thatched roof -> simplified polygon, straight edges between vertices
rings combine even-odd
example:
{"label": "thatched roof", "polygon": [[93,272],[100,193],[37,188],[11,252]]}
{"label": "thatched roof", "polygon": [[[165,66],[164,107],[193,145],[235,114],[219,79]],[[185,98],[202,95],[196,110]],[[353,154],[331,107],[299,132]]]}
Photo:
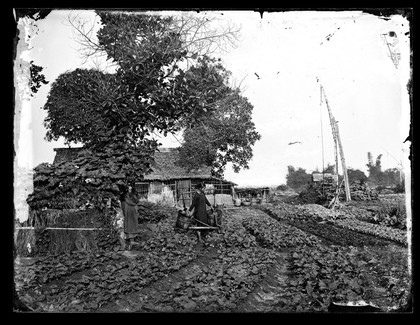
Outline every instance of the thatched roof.
{"label": "thatched roof", "polygon": [[[145,175],[144,180],[149,181],[164,181],[178,179],[201,179],[205,180],[208,179],[221,180],[212,176],[211,175],[211,167],[204,165],[197,169],[193,170],[188,170],[177,163],[178,159],[178,151],[174,148],[159,148],[154,157],[155,161],[152,165],[153,172],[147,175]],[[56,154],[54,160],[54,164],[75,158],[84,149],[81,147],[79,148],[55,148]],[[235,185],[234,183],[228,182]],[[228,181],[223,180],[224,182]]]}
{"label": "thatched roof", "polygon": [[204,165],[197,169],[189,171],[186,168],[179,166],[178,159],[178,151],[174,148],[160,148],[155,154],[154,158],[155,160],[151,167],[153,170],[152,174],[145,175],[145,180],[159,180],[182,179],[189,179],[193,178],[208,179],[214,178],[211,175],[211,167]]}
{"label": "thatched roof", "polygon": [[72,160],[77,157],[80,152],[84,149],[83,147],[79,147],[71,148],[66,147],[62,148],[53,148],[56,153],[56,154],[54,158],[53,164],[57,164],[64,161],[68,161]]}

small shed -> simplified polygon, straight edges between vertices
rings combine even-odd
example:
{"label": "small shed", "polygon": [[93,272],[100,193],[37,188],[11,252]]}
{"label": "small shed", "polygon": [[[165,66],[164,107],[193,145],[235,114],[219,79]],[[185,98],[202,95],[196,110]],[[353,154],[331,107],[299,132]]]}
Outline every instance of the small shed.
{"label": "small shed", "polygon": [[137,189],[141,197],[154,202],[163,201],[169,203],[173,202],[179,206],[184,206],[188,207],[191,203],[195,185],[201,183],[206,184],[206,195],[211,204],[225,204],[225,206],[229,206],[233,205],[233,198],[235,191],[235,183],[219,178],[211,176],[211,166],[201,166],[197,169],[192,170],[188,170],[178,164],[178,152],[176,148],[161,148],[154,155],[154,162],[151,167],[154,171],[149,174],[145,175],[143,180],[136,183]]}

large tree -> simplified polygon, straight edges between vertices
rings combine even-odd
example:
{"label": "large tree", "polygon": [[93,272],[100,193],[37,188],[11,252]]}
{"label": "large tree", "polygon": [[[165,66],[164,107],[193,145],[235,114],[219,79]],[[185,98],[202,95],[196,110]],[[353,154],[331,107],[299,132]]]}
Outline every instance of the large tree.
{"label": "large tree", "polygon": [[384,176],[382,170],[381,162],[382,154],[378,155],[375,162],[373,162],[372,154],[368,151],[368,164],[365,165],[368,167],[368,181],[372,184],[377,186],[383,184],[384,180]]}
{"label": "large tree", "polygon": [[311,174],[308,174],[305,169],[301,168],[300,167],[296,169],[294,166],[288,166],[288,172],[286,176],[286,184],[291,188],[298,191],[300,190],[306,185],[311,182],[312,178]]}
{"label": "large tree", "polygon": [[[118,134],[124,134],[126,140],[140,140],[148,136],[154,131],[171,130],[181,116],[199,108],[196,102],[184,98],[185,91],[179,74],[171,78],[166,69],[186,54],[181,45],[180,37],[170,28],[173,23],[171,17],[165,17],[102,12],[97,12],[103,25],[97,34],[98,46],[117,67],[115,73],[109,74],[99,71],[79,69],[62,75],[53,84],[47,103],[44,107],[48,114],[45,124],[49,130],[47,135],[48,139],[55,139],[62,136],[68,141],[80,141],[88,147],[102,140],[104,131],[114,131],[108,137]],[[172,70],[178,69],[172,66]]]}
{"label": "large tree", "polygon": [[[63,136],[67,142],[82,142],[86,150],[77,160],[55,166],[41,166],[35,170],[36,174],[35,179],[39,185],[29,199],[31,206],[38,206],[41,202],[46,203],[49,198],[45,194],[69,194],[75,186],[80,189],[77,195],[104,207],[106,198],[116,198],[116,183],[128,184],[141,177],[150,170],[150,163],[158,144],[151,135],[155,132],[172,132],[182,129],[184,120],[194,121],[194,118],[210,112],[216,108],[205,104],[201,98],[211,98],[211,89],[199,87],[191,82],[192,74],[184,71],[178,64],[184,61],[196,59],[204,48],[205,54],[210,49],[204,44],[215,44],[211,41],[219,36],[211,33],[207,43],[202,33],[207,31],[205,21],[194,22],[155,15],[144,15],[98,11],[102,26],[98,32],[95,41],[88,40],[86,44],[96,53],[103,53],[114,66],[114,71],[110,73],[94,70],[77,70],[63,74],[53,83],[45,107],[48,115],[45,122],[48,129],[47,137],[48,141]],[[85,184],[95,185],[96,191],[92,191]],[[51,178],[48,183],[44,177]]]}
{"label": "large tree", "polygon": [[200,98],[204,111],[187,117],[182,123],[184,127],[182,145],[179,149],[180,157],[180,164],[192,169],[203,164],[211,166],[213,175],[222,177],[227,164],[231,163],[234,171],[238,172],[241,168],[247,169],[253,154],[252,147],[261,137],[256,130],[251,116],[253,107],[246,97],[242,96],[239,89],[229,85],[229,79],[230,73],[217,60],[204,57],[199,60],[197,65],[188,70],[190,87],[197,90],[196,96],[203,94]]}
{"label": "large tree", "polygon": [[400,170],[397,168],[388,168],[383,172],[384,178],[383,180],[385,184],[383,185],[388,185],[393,186],[400,185],[402,182],[402,177],[401,170]]}
{"label": "large tree", "polygon": [[364,182],[368,179],[362,170],[349,168],[347,170],[349,181],[351,183],[355,181]]}

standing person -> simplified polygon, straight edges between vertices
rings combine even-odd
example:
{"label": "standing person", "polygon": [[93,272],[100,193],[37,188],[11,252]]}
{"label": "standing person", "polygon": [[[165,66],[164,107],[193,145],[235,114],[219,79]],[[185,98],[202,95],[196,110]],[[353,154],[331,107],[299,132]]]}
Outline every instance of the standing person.
{"label": "standing person", "polygon": [[[203,189],[203,185],[200,183],[195,186],[196,192],[193,198],[192,203],[189,209],[190,212],[194,209],[193,215],[195,219],[203,223],[208,224],[208,220],[206,206],[210,206],[213,212],[213,208],[208,200],[205,195]],[[202,232],[204,238],[208,234],[208,230]],[[199,239],[201,239],[201,233],[199,230]],[[200,223],[199,224],[200,226],[204,226]]]}
{"label": "standing person", "polygon": [[140,244],[134,240],[137,235],[138,231],[138,224],[137,205],[139,201],[135,188],[129,185],[128,192],[126,195],[122,197],[121,205],[124,217],[124,230],[126,241],[128,244],[129,251],[133,245]]}

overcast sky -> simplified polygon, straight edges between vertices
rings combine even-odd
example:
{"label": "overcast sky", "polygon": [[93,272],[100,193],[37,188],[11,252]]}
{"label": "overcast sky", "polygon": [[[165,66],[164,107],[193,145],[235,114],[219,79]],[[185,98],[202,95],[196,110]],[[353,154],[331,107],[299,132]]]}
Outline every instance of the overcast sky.
{"label": "overcast sky", "polygon": [[[284,183],[288,165],[305,168],[309,172],[317,168],[322,169],[322,137],[324,149],[324,165],[334,162],[333,140],[325,103],[320,104],[320,82],[324,87],[333,114],[338,121],[347,167],[360,169],[366,172],[367,152],[371,152],[374,158],[383,153],[382,163],[383,169],[396,167],[400,161],[406,164],[408,154],[407,145],[402,145],[409,131],[409,103],[406,89],[409,73],[409,23],[403,16],[391,16],[389,20],[357,11],[325,12],[307,12],[299,11],[276,13],[265,13],[262,20],[259,13],[248,11],[224,11],[223,14],[212,12],[241,26],[241,40],[236,48],[221,56],[224,66],[231,71],[234,79],[242,82],[243,94],[254,105],[253,120],[262,137],[254,147],[254,156],[249,165],[251,169],[235,173],[228,167],[225,177],[241,186],[270,186]],[[48,142],[44,139],[46,131],[42,123],[47,114],[41,108],[45,103],[51,83],[62,73],[83,66],[70,26],[64,24],[69,11],[55,10],[44,19],[36,22],[37,28],[28,20],[21,20],[19,27],[23,30],[26,22],[26,34],[32,36],[28,49],[18,50],[18,57],[44,67],[44,73],[50,84],[42,87],[33,99],[23,103],[17,151],[19,165],[32,168],[42,162],[52,162],[54,158],[53,147],[64,147],[64,141]],[[387,45],[383,41],[380,35],[394,30],[399,41],[395,46],[401,52],[401,59],[397,69],[390,58]],[[164,147],[175,147],[180,144],[171,136],[160,139]],[[85,15],[94,18],[93,12],[84,11]],[[295,141],[302,142],[291,145]]]}

